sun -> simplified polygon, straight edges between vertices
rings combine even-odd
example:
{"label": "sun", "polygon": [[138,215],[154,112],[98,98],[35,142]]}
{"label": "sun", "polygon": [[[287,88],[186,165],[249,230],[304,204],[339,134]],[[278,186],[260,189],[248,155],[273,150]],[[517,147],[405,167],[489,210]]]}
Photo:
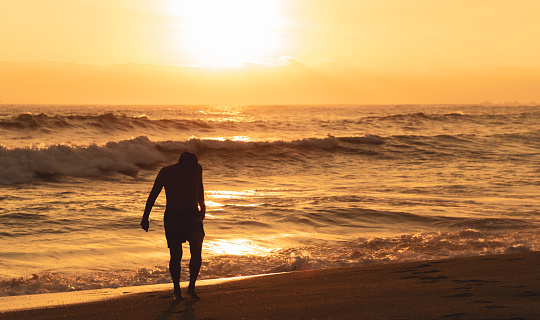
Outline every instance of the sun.
{"label": "sun", "polygon": [[192,0],[178,2],[176,8],[179,19],[179,51],[185,54],[198,63],[210,65],[235,65],[250,62],[257,62],[277,56],[282,46],[280,34],[280,30],[285,22],[278,0]]}

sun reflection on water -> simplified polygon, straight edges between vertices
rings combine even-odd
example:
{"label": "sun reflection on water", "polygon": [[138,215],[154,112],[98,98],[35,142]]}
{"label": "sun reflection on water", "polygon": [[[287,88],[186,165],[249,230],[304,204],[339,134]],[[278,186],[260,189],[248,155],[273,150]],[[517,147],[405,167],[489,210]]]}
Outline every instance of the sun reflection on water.
{"label": "sun reflection on water", "polygon": [[276,248],[269,249],[258,245],[247,239],[236,239],[232,240],[216,239],[215,241],[211,241],[207,242],[203,245],[204,249],[210,251],[215,254],[222,255],[265,255],[274,250],[276,250]]}
{"label": "sun reflection on water", "polygon": [[252,198],[255,193],[255,190],[230,191],[221,190],[219,191],[206,191],[208,197],[213,200],[206,200],[206,206],[210,208],[215,211],[222,211],[224,206],[232,205],[236,207],[256,207],[266,204],[264,203],[256,203],[240,204],[238,203],[232,204],[221,201],[224,200],[231,200],[248,199]]}
{"label": "sun reflection on water", "polygon": [[211,197],[221,199],[240,199],[252,196],[255,192],[254,190],[231,191],[230,190],[218,190],[214,191],[207,191],[206,193],[210,195]]}
{"label": "sun reflection on water", "polygon": [[207,200],[205,201],[206,207],[208,207],[212,208],[224,206],[223,204],[209,200]]}
{"label": "sun reflection on water", "polygon": [[252,138],[248,136],[225,136],[221,137],[203,137],[199,139],[204,140],[211,140],[223,142],[226,141],[246,142],[248,142],[252,141]]}

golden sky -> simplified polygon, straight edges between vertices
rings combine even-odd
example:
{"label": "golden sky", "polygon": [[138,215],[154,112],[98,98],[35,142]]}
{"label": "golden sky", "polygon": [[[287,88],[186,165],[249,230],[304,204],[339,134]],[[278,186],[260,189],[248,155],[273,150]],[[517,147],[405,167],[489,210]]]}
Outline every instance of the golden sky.
{"label": "golden sky", "polygon": [[0,2],[0,103],[177,104],[311,104],[466,103],[519,101],[523,103],[540,102],[540,18],[540,0],[332,0],[199,0],[195,1],[165,0],[19,0]]}

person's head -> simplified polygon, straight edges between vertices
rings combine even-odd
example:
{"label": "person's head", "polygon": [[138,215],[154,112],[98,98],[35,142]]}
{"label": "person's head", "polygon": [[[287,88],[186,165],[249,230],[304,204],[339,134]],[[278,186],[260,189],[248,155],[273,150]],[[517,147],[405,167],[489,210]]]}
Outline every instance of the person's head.
{"label": "person's head", "polygon": [[194,169],[196,168],[198,164],[198,160],[197,156],[193,153],[189,152],[183,152],[180,157],[179,159],[179,163],[182,167]]}

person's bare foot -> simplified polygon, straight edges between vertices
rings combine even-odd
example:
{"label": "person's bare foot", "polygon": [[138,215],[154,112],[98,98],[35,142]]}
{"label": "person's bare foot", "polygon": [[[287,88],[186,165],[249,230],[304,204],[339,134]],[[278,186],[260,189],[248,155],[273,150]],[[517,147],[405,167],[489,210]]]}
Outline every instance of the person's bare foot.
{"label": "person's bare foot", "polygon": [[200,299],[200,297],[196,292],[194,287],[188,287],[187,292],[187,294],[191,296],[192,299]]}
{"label": "person's bare foot", "polygon": [[181,293],[180,287],[178,286],[177,288],[175,285],[174,290],[175,301],[180,301],[184,300],[184,298]]}

